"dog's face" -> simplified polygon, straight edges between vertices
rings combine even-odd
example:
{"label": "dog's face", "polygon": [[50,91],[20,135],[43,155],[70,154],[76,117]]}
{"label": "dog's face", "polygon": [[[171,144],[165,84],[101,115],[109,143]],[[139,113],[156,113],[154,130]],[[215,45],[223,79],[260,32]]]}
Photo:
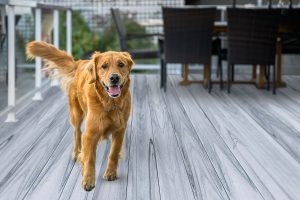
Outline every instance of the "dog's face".
{"label": "dog's face", "polygon": [[122,89],[128,80],[130,72],[134,63],[129,53],[125,52],[116,52],[111,51],[102,53],[97,52],[92,55],[93,68],[91,70],[93,79],[90,83],[95,82],[98,78],[98,81],[104,88],[109,96],[113,98],[117,98],[121,95]]}

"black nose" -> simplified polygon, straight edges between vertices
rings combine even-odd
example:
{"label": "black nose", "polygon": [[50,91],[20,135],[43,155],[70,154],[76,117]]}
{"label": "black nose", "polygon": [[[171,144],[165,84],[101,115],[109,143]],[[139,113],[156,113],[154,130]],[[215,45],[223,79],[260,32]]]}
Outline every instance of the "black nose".
{"label": "black nose", "polygon": [[117,84],[119,81],[119,75],[117,74],[111,74],[110,78],[109,78],[111,83],[113,84]]}

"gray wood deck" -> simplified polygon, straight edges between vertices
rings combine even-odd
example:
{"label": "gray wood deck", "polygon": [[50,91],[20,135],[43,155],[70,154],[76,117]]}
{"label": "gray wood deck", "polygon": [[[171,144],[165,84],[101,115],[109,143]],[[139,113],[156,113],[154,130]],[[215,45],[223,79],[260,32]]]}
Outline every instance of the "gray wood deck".
{"label": "gray wood deck", "polygon": [[132,116],[128,124],[125,157],[121,160],[119,172],[120,177],[117,181],[109,182],[102,179],[106,164],[106,159],[110,145],[109,140],[99,145],[97,155],[97,177],[95,190],[86,193],[81,187],[81,177],[80,166],[71,160],[73,133],[68,121],[67,97],[57,88],[52,88],[46,91],[42,102],[30,102],[18,108],[18,122],[14,124],[3,123],[5,117],[0,116],[0,200],[25,199],[49,200],[62,199],[76,199],[154,200],[158,199],[171,200],[194,199],[198,200],[231,199],[239,200],[252,199],[274,199],[283,200],[287,199],[300,200],[300,77],[294,76],[285,77],[288,88],[278,90],[278,94],[274,97],[270,92],[259,90],[249,85],[234,85],[230,95],[215,86],[211,94],[197,84],[186,87],[178,86],[179,76],[169,76],[168,93],[163,93],[158,87],[158,77],[154,75],[138,75],[133,77],[133,109]]}
{"label": "gray wood deck", "polygon": [[[34,72],[27,72],[21,71],[23,72],[18,72],[18,74],[16,80],[16,98],[17,100],[23,97],[27,93],[35,88],[35,85]],[[5,78],[3,80],[0,80],[0,112],[7,107],[7,91],[8,93],[7,87],[9,86],[7,86]],[[1,75],[0,78],[1,79]]]}

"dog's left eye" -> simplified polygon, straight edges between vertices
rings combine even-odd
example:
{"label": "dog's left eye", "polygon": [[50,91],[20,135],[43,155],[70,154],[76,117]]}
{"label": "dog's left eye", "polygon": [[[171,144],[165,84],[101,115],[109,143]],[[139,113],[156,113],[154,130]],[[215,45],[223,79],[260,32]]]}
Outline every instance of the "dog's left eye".
{"label": "dog's left eye", "polygon": [[103,64],[102,67],[104,69],[106,69],[108,65],[107,64]]}
{"label": "dog's left eye", "polygon": [[123,63],[119,63],[118,66],[120,67],[124,67],[126,65]]}

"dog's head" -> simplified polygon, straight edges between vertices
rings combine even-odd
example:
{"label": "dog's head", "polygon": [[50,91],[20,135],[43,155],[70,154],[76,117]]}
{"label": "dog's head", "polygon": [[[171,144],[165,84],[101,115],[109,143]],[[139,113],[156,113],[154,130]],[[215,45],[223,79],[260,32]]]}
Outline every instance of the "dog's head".
{"label": "dog's head", "polygon": [[91,74],[92,80],[91,78],[90,83],[95,83],[95,82],[99,83],[97,87],[104,87],[105,90],[110,97],[115,98],[119,97],[121,94],[123,86],[128,82],[129,76],[131,70],[134,63],[129,53],[125,52],[119,52],[109,51],[104,53],[96,52],[92,55],[91,65],[89,66],[89,70]]}

